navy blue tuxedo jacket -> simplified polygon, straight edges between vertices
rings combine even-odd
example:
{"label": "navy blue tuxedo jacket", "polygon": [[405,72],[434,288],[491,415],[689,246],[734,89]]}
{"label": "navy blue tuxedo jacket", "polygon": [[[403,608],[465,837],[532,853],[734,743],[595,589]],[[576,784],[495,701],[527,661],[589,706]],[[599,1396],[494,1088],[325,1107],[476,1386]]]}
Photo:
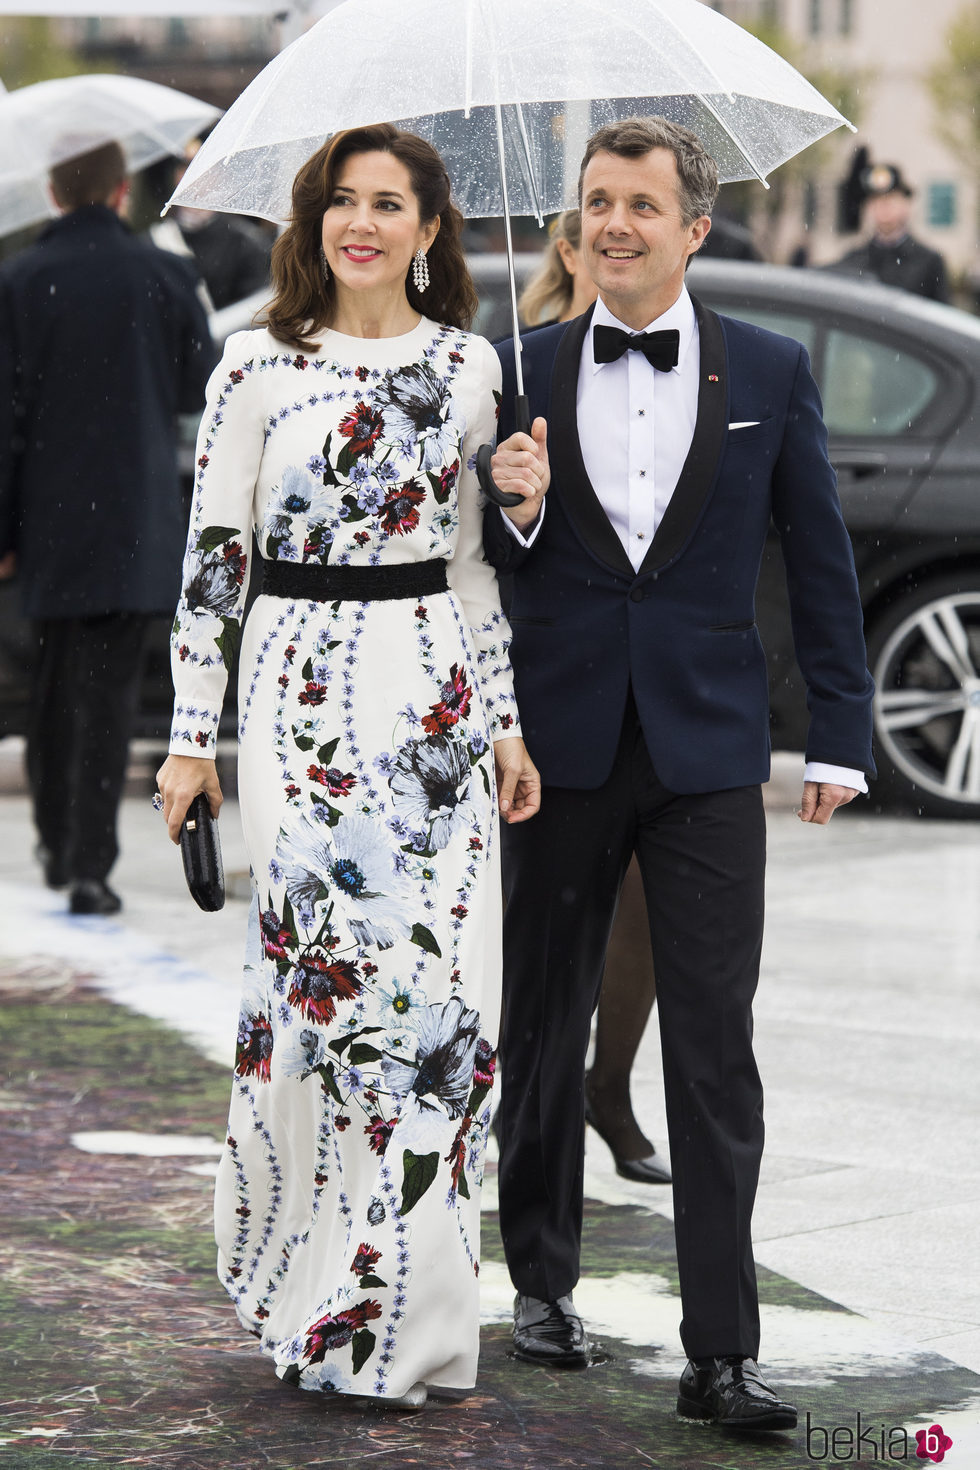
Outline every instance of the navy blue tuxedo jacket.
{"label": "navy blue tuxedo jacket", "polygon": [[[805,350],[795,341],[710,312],[695,301],[700,337],[700,379],[696,430],[679,482],[639,571],[634,570],[587,477],[576,426],[576,395],[581,349],[592,314],[527,334],[522,361],[532,416],[548,420],[551,479],[542,528],[529,550],[510,534],[497,507],[485,510],[485,550],[499,574],[512,576],[512,660],[524,738],[546,784],[587,790],[602,785],[612,768],[631,682],[652,763],[663,784],[679,794],[719,790],[766,781],[770,762],[767,665],[754,620],[755,589],[770,522],[778,531],[785,561],[797,658],[807,684],[810,719],[806,758],[874,773],[871,746],[873,684],[866,668],[862,615],[850,542],[843,522],[819,399]],[[512,342],[497,347],[504,368],[500,440],[512,434],[515,381]],[[729,423],[759,421],[752,427],[730,431]],[[609,437],[624,431],[621,424],[609,423]]]}

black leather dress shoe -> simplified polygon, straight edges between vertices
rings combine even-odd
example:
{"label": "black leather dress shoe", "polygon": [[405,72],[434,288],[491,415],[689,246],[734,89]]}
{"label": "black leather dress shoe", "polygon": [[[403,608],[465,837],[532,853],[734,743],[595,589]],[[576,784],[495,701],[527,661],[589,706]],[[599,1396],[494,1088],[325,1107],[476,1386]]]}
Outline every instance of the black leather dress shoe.
{"label": "black leather dress shoe", "polygon": [[791,1429],[797,1426],[797,1412],[794,1406],[780,1400],[764,1380],[756,1363],[752,1358],[725,1357],[712,1359],[708,1366],[698,1366],[689,1361],[680,1379],[677,1412],[688,1418],[709,1419],[726,1428],[749,1431],[766,1431]]}
{"label": "black leather dress shoe", "polygon": [[529,1296],[518,1295],[515,1301],[513,1335],[515,1355],[522,1360],[554,1366],[585,1367],[589,1362],[589,1345],[582,1322],[575,1309],[570,1294],[549,1302]]}
{"label": "black leather dress shoe", "polygon": [[72,884],[69,903],[70,913],[78,915],[110,915],[119,912],[122,906],[121,898],[103,882],[96,880],[83,880]]}
{"label": "black leather dress shoe", "polygon": [[633,1160],[623,1158],[616,1154],[609,1140],[603,1132],[597,1120],[591,1103],[586,1092],[585,1107],[585,1119],[587,1124],[593,1128],[610,1150],[613,1158],[617,1174],[631,1181],[652,1184],[671,1184],[672,1178],[669,1168],[655,1151],[644,1158]]}

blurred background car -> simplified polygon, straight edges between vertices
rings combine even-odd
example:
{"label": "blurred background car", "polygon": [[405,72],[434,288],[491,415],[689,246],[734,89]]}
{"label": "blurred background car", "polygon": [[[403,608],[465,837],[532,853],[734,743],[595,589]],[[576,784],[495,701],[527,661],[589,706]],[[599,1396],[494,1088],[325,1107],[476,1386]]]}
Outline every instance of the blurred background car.
{"label": "blurred background car", "polygon": [[[690,287],[708,306],[804,342],[821,390],[844,514],[852,540],[865,617],[871,671],[876,681],[875,726],[879,773],[872,799],[938,817],[980,817],[980,321],[974,316],[887,288],[855,283],[834,274],[722,259],[702,259],[691,266]],[[802,751],[807,723],[805,692],[794,659],[784,574],[775,535],[764,558],[757,597],[757,623],[769,663],[773,749]],[[0,734],[22,732],[30,651],[26,630],[15,615],[14,587],[7,583],[0,590]],[[164,744],[169,729],[171,696],[166,623],[161,619],[150,641],[136,734]],[[506,258],[497,254],[473,254],[470,262],[481,300],[474,330],[495,341],[511,331]],[[215,343],[259,320],[268,295],[264,289],[211,315]],[[182,459],[188,503],[193,476],[195,423],[182,428]],[[222,725],[224,735],[235,734],[234,688],[230,690]],[[537,254],[516,257],[521,283],[537,267]]]}

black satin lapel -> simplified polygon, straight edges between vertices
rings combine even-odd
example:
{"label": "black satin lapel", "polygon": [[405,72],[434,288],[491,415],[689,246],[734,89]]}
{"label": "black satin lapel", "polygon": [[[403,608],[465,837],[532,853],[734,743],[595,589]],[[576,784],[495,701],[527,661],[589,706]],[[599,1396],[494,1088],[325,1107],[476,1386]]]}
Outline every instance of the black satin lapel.
{"label": "black satin lapel", "polygon": [[554,484],[558,487],[562,505],[577,534],[589,551],[613,570],[632,579],[636,573],[592,486],[583,460],[577,422],[577,387],[583,343],[592,319],[592,307],[586,313],[572,322],[559,343],[554,362],[550,403],[549,450]]}
{"label": "black satin lapel", "polygon": [[725,442],[728,418],[727,356],[723,332],[718,316],[692,297],[699,328],[700,370],[697,416],[692,444],[671,499],[640,569],[641,573],[658,569],[673,560],[685,546],[713,487]]}

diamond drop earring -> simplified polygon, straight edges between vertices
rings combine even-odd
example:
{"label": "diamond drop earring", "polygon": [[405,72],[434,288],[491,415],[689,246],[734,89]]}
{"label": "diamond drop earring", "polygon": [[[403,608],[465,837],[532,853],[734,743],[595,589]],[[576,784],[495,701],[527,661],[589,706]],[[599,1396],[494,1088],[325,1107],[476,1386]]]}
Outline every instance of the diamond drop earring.
{"label": "diamond drop earring", "polygon": [[424,293],[430,283],[430,275],[426,255],[420,248],[416,253],[413,259],[413,279],[415,287],[420,294]]}
{"label": "diamond drop earring", "polygon": [[319,257],[322,276],[325,283],[330,281],[330,271],[324,249],[321,245],[319,252]]}

